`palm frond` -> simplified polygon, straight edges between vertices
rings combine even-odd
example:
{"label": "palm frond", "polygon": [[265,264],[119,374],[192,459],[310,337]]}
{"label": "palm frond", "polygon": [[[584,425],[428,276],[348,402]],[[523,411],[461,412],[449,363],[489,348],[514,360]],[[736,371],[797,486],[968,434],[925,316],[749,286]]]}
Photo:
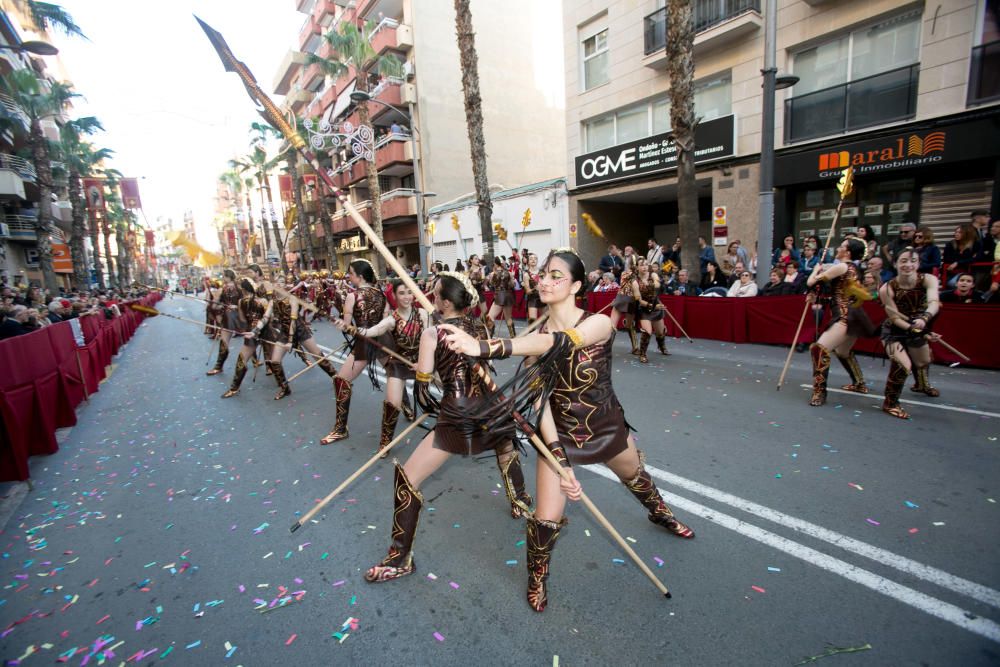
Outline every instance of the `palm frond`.
{"label": "palm frond", "polygon": [[71,15],[59,5],[53,3],[28,0],[28,6],[32,19],[37,26],[45,30],[52,28],[57,28],[67,35],[80,37],[84,39],[88,39]]}

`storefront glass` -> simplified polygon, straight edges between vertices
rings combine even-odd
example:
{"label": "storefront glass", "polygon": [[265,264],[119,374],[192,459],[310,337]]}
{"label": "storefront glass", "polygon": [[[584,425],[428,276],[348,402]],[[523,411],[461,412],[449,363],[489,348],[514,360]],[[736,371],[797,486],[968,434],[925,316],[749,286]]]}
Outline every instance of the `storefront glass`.
{"label": "storefront glass", "polygon": [[[870,225],[880,246],[896,236],[900,225],[904,222],[913,220],[919,199],[919,192],[914,178],[901,178],[878,182],[857,183],[855,191],[844,204],[833,241],[843,238],[846,233],[856,232],[859,226]],[[799,246],[804,238],[816,234],[824,243],[834,219],[839,198],[839,193],[832,183],[829,188],[801,187],[794,190],[794,234]]]}

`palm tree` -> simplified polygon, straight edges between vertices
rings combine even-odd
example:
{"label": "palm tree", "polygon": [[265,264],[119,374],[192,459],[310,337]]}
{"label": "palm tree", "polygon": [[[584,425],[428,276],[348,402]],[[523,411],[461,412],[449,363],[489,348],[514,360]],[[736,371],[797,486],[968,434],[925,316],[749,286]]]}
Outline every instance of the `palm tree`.
{"label": "palm tree", "polygon": [[692,3],[688,0],[667,0],[667,66],[670,82],[670,104],[671,126],[677,150],[678,222],[682,248],[682,265],[688,269],[692,281],[698,281],[698,200],[695,167],[695,128],[697,123],[693,100],[693,83],[694,69],[693,52],[694,30],[692,16]]}
{"label": "palm tree", "polygon": [[[78,289],[84,289],[90,284],[84,249],[84,236],[87,232],[86,203],[83,194],[81,179],[90,176],[94,169],[103,161],[110,158],[113,152],[107,148],[96,149],[83,138],[104,129],[99,120],[94,117],[84,117],[67,122],[61,129],[61,153],[67,167],[69,199],[72,207],[72,228],[70,246],[74,271],[74,281]],[[94,252],[98,250],[95,243]],[[95,259],[95,269],[98,266]]]}
{"label": "palm tree", "polygon": [[58,28],[68,36],[76,36],[86,39],[85,35],[69,13],[57,4],[32,0],[28,0],[27,5],[32,20],[43,32],[53,28]]}
{"label": "palm tree", "polygon": [[492,266],[494,252],[492,220],[492,205],[487,174],[485,142],[483,128],[482,104],[478,73],[478,61],[475,45],[475,38],[469,0],[455,0],[456,22],[468,136],[470,142],[471,158],[483,247],[484,266]]}
{"label": "palm tree", "polygon": [[51,197],[53,185],[50,145],[41,128],[42,120],[56,116],[61,113],[69,100],[77,96],[66,83],[51,83],[46,91],[41,82],[29,69],[14,70],[2,79],[5,90],[25,112],[30,120],[28,146],[35,168],[40,197],[35,227],[40,268],[45,288],[54,293],[58,292],[58,282],[52,266],[52,253],[50,237],[51,221]]}
{"label": "palm tree", "polygon": [[121,287],[121,266],[120,261],[121,245],[119,244],[119,250],[118,261],[113,263],[110,245],[111,225],[115,224],[116,237],[118,235],[117,222],[118,211],[111,206],[113,198],[117,199],[115,188],[123,175],[116,169],[108,168],[103,170],[104,185],[105,189],[104,196],[106,210],[104,211],[102,219],[102,231],[104,238],[105,257],[108,276],[108,287]]}
{"label": "palm tree", "polygon": [[[322,36],[332,53],[331,58],[322,58],[311,54],[308,59],[309,64],[318,64],[325,75],[336,78],[353,67],[356,74],[356,90],[366,93],[370,91],[373,78],[402,76],[402,62],[394,56],[379,56],[371,46],[371,37],[377,26],[373,21],[367,21],[360,27],[349,22],[340,22],[338,31],[329,31]],[[373,159],[365,162],[372,216],[372,228],[379,239],[383,239],[381,195],[376,164]],[[359,107],[359,117],[361,125],[371,125],[367,102],[362,102]],[[379,275],[385,275],[384,259],[376,253],[376,264]]]}
{"label": "palm tree", "polygon": [[[260,142],[251,143],[252,150],[243,160],[230,160],[230,165],[245,172],[250,172],[256,179],[261,195],[261,201],[264,217],[271,220],[273,240],[277,249],[282,270],[287,273],[288,269],[284,251],[284,244],[279,232],[278,222],[274,212],[272,192],[268,176],[277,166],[281,162],[281,157],[268,158],[267,152]],[[266,220],[262,223],[262,227],[266,227]],[[266,194],[266,207],[264,200]]]}
{"label": "palm tree", "polygon": [[[234,169],[230,169],[219,176],[219,181],[224,185],[231,194],[236,203],[237,209],[240,207],[240,195],[244,186],[243,180],[238,171]],[[254,234],[253,220],[248,208],[248,234]],[[248,263],[253,261],[252,255],[248,254],[246,260]]]}

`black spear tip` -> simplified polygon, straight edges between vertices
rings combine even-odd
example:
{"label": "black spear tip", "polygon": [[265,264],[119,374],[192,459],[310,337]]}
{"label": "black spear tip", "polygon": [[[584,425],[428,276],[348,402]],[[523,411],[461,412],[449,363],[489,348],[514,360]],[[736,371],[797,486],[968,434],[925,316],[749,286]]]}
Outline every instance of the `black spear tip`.
{"label": "black spear tip", "polygon": [[297,521],[290,527],[290,532],[292,533],[296,532],[300,527],[301,529],[301,523]]}
{"label": "black spear tip", "polygon": [[664,597],[668,599],[672,598],[672,596],[670,592],[668,591],[669,592],[664,593]]}

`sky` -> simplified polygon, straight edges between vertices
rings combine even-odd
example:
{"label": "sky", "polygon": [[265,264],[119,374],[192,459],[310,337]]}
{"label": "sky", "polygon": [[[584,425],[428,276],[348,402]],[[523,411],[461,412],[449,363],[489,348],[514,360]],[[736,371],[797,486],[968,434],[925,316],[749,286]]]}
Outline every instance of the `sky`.
{"label": "sky", "polygon": [[155,226],[158,218],[172,218],[179,228],[185,209],[194,213],[199,241],[208,248],[219,248],[212,221],[218,176],[227,169],[228,159],[248,153],[250,123],[260,120],[237,75],[225,72],[219,58],[192,15],[196,14],[224,36],[235,54],[250,68],[266,93],[270,94],[276,69],[289,48],[297,48],[298,32],[307,16],[295,11],[295,0],[59,0],[90,40],[54,35],[66,73],[84,99],[76,101],[71,116],[98,116],[107,131],[94,137],[95,145],[116,151],[110,165],[127,176],[138,177],[144,211],[149,223]]}

